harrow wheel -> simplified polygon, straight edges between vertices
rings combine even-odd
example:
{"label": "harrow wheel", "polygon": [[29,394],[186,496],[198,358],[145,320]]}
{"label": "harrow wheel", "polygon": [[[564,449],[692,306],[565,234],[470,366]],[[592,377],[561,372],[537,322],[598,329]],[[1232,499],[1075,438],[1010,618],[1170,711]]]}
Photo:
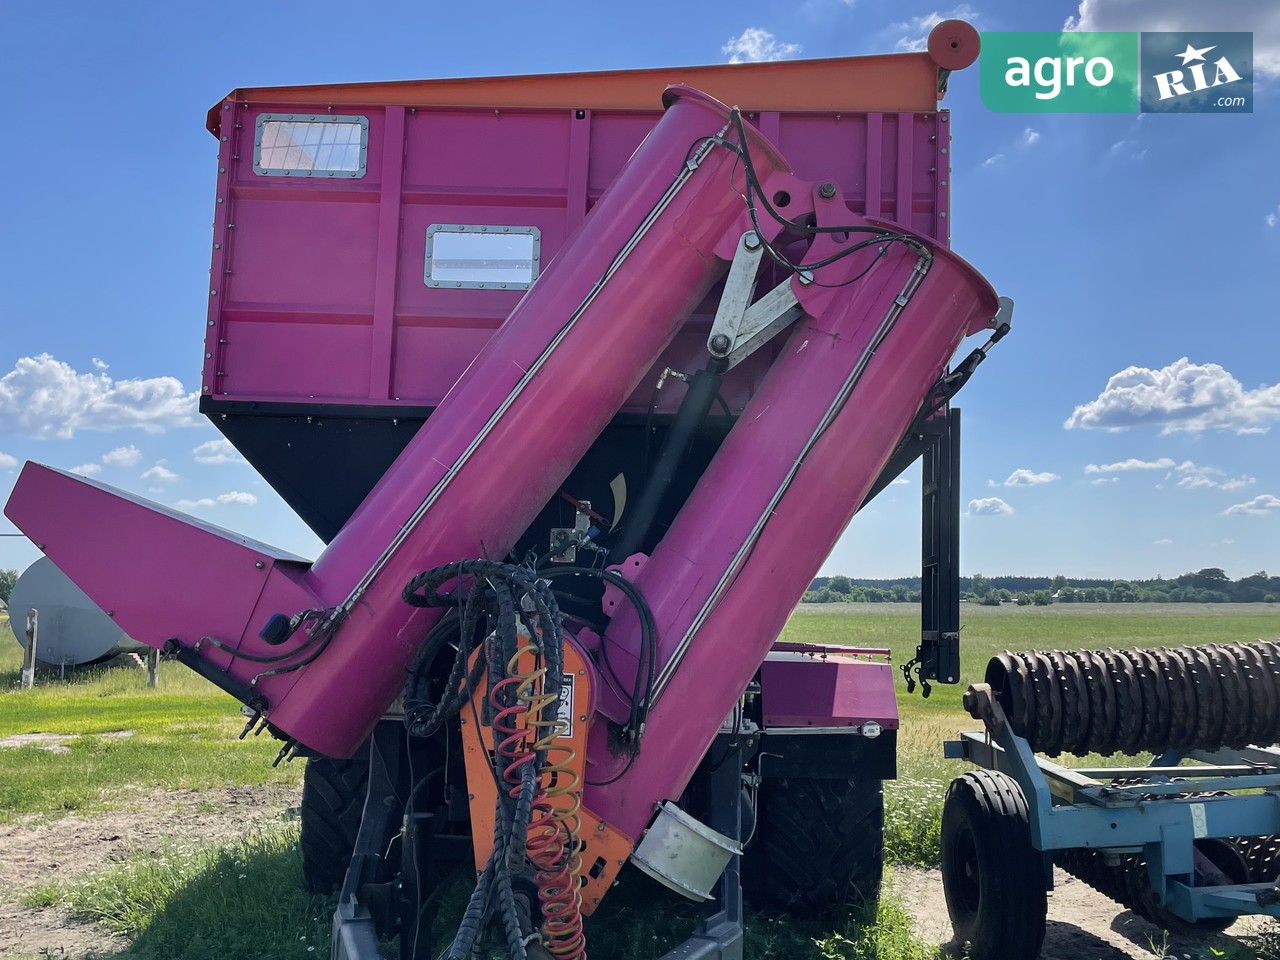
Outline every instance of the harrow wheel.
{"label": "harrow wheel", "polygon": [[1032,845],[1025,799],[1016,782],[1004,774],[986,770],[969,771],[951,782],[943,806],[941,842],[943,886],[956,940],[971,960],[1033,960],[1038,956],[1045,934],[1047,907],[1044,857]]}

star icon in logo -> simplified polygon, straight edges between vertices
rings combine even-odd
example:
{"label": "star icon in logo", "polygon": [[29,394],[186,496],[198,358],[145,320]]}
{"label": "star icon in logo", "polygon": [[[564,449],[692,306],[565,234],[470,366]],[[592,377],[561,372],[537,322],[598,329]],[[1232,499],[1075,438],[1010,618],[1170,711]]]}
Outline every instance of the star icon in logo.
{"label": "star icon in logo", "polygon": [[1185,51],[1174,55],[1181,58],[1183,67],[1194,61],[1202,61],[1206,59],[1204,55],[1215,48],[1214,46],[1198,49],[1195,48],[1189,43]]}

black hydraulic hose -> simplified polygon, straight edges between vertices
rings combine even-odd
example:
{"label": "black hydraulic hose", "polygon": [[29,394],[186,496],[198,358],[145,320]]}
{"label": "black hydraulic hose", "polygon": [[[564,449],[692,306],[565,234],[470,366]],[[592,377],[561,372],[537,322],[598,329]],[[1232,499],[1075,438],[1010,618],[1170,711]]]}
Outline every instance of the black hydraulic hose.
{"label": "black hydraulic hose", "polygon": [[[615,571],[573,566],[552,568],[542,571],[541,575],[549,580],[567,576],[590,576],[614,585],[626,596],[636,611],[641,627],[641,648],[637,663],[637,672],[630,705],[630,716],[627,729],[632,745],[636,747],[646,722],[656,676],[656,626],[648,603],[635,585]],[[608,663],[606,647],[601,647],[602,658],[611,676],[614,672]],[[634,753],[626,768],[634,761]],[[615,674],[614,679],[621,685]]]}
{"label": "black hydraulic hose", "polygon": [[710,368],[697,371],[690,379],[686,393],[666,438],[658,460],[632,513],[630,521],[626,523],[617,541],[610,549],[611,556],[617,563],[640,550],[652,526],[657,512],[684,457],[695,432],[705,421],[718,395],[722,377],[721,370]]}

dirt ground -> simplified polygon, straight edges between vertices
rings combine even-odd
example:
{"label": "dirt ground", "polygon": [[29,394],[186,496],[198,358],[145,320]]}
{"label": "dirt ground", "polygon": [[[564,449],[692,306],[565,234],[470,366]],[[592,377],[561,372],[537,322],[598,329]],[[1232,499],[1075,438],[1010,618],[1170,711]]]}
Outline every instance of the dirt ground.
{"label": "dirt ground", "polygon": [[32,819],[0,825],[0,958],[23,957],[79,958],[91,951],[107,953],[124,944],[94,926],[72,921],[61,908],[32,908],[19,902],[26,892],[49,881],[70,879],[124,858],[133,851],[158,851],[166,842],[230,840],[242,836],[251,824],[278,818],[299,801],[296,789],[277,787],[239,787],[210,791],[177,791],[138,796],[134,809],[84,817],[72,816],[44,823]]}
{"label": "dirt ground", "polygon": [[[31,820],[0,826],[0,958],[21,957],[80,958],[90,951],[108,953],[123,945],[92,925],[74,922],[59,908],[32,908],[18,902],[32,888],[52,880],[71,879],[139,850],[159,850],[166,842],[230,840],[243,835],[248,824],[279,818],[298,803],[295,789],[253,787],[199,792],[181,791],[139,797],[135,812],[114,812],[86,817],[69,817],[47,823]],[[1164,942],[1160,931],[1070,876],[1059,872],[1055,892],[1050,896],[1048,930],[1042,955],[1043,960],[1122,960],[1136,958],[1197,956],[1203,944],[1171,939],[1164,954],[1158,950]],[[893,883],[913,912],[919,936],[928,943],[945,944],[951,933],[939,871],[897,870]],[[1273,921],[1246,918],[1209,944],[1241,943]]]}
{"label": "dirt ground", "polygon": [[[1047,929],[1041,960],[1119,960],[1160,957],[1182,960],[1185,956],[1200,957],[1207,944],[1221,948],[1230,945],[1248,945],[1256,934],[1276,923],[1268,918],[1244,917],[1223,934],[1207,939],[1165,938],[1164,932],[1065,872],[1055,870],[1055,890],[1049,896]],[[896,872],[895,886],[912,912],[918,936],[929,944],[944,944],[952,937],[940,871],[903,869]]]}

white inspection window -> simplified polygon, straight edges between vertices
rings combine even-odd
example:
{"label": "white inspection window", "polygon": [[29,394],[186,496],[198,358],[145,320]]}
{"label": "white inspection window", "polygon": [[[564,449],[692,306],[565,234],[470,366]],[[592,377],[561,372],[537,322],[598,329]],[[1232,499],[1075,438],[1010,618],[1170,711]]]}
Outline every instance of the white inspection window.
{"label": "white inspection window", "polygon": [[442,287],[489,289],[527,289],[538,276],[540,257],[540,230],[533,226],[432,224],[427,229],[424,281],[430,287]]}
{"label": "white inspection window", "polygon": [[254,153],[254,170],[257,175],[270,176],[352,178],[364,177],[366,170],[368,135],[368,119],[360,116],[337,116],[263,113],[257,117]]}

